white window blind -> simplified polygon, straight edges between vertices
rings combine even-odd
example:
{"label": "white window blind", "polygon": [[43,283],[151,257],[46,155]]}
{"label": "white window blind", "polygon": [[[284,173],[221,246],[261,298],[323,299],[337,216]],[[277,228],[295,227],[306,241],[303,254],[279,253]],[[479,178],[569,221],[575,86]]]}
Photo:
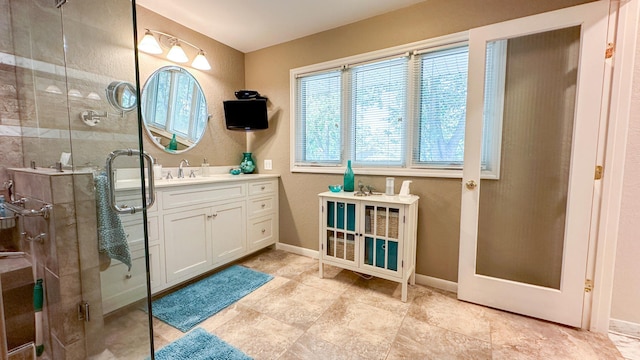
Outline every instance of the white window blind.
{"label": "white window blind", "polygon": [[[337,173],[342,172],[347,160],[351,160],[357,174],[370,174],[460,177],[464,157],[468,63],[468,48],[466,34],[461,33],[450,36],[434,39],[291,70],[292,115],[292,171]],[[483,177],[496,178],[499,172],[502,100],[504,81],[506,46],[498,44],[491,47],[487,56],[486,108],[483,141]]]}
{"label": "white window blind", "polygon": [[415,117],[415,133],[413,155],[413,164],[417,166],[424,166],[454,168],[461,168],[464,154],[464,139],[466,108],[468,62],[468,46],[459,47],[423,53],[417,56],[414,63],[417,90],[414,113]]}
{"label": "white window blind", "polygon": [[504,105],[505,79],[506,73],[506,62],[507,40],[500,40],[487,43],[486,52],[484,98],[483,129],[483,136],[481,166],[484,174],[496,179],[499,175],[500,169],[501,136]]}
{"label": "white window blind", "polygon": [[296,119],[298,125],[296,133],[296,163],[311,164],[340,165],[342,161],[342,142],[343,124],[341,115],[342,111],[342,71],[338,70],[298,77],[296,81],[297,88],[296,101]]}
{"label": "white window blind", "polygon": [[345,98],[350,101],[351,115],[350,158],[356,166],[403,166],[406,132],[406,120],[407,56],[351,67],[351,93]]}

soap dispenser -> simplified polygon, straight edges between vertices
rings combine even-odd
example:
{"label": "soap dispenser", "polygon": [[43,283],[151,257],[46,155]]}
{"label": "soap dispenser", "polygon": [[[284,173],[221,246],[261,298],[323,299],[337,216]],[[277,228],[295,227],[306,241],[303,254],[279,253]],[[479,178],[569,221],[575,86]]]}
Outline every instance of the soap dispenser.
{"label": "soap dispenser", "polygon": [[209,164],[207,160],[207,158],[204,158],[203,162],[201,165],[201,172],[202,176],[206,177],[210,176],[210,173]]}
{"label": "soap dispenser", "polygon": [[153,164],[153,169],[154,179],[157,180],[162,179],[162,166],[159,162],[157,158],[155,158]]}

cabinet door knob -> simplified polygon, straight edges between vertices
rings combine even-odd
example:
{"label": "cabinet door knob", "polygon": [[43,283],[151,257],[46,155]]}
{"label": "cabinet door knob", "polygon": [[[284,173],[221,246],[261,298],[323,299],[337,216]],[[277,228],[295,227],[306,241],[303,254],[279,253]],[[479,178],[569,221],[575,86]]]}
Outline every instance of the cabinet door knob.
{"label": "cabinet door knob", "polygon": [[263,233],[267,232],[265,231],[267,230],[263,228],[261,231]]}
{"label": "cabinet door knob", "polygon": [[267,205],[263,203],[261,206],[263,208],[267,207],[265,206]]}
{"label": "cabinet door knob", "polygon": [[266,187],[265,186],[261,186],[261,190],[265,190]]}
{"label": "cabinet door knob", "polygon": [[213,213],[215,214],[209,215],[207,217],[208,219],[215,218],[217,215],[217,213]]}
{"label": "cabinet door knob", "polygon": [[128,272],[125,276],[126,279],[131,279],[132,277],[133,276],[129,273]]}

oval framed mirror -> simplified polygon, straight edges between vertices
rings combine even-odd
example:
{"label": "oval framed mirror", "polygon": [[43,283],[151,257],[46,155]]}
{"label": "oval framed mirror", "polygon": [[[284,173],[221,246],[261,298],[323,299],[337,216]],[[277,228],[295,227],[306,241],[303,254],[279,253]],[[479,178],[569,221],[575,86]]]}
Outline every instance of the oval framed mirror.
{"label": "oval framed mirror", "polygon": [[145,128],[152,141],[159,147],[170,153],[182,153],[196,146],[203,136],[207,127],[208,119],[207,105],[203,90],[197,80],[186,70],[177,66],[165,66],[155,71],[147,80],[143,88],[141,96],[141,111]]}
{"label": "oval framed mirror", "polygon": [[106,96],[109,103],[118,110],[123,112],[129,112],[135,109],[137,100],[136,91],[135,87],[130,83],[122,81],[114,81],[109,84],[106,90]]}

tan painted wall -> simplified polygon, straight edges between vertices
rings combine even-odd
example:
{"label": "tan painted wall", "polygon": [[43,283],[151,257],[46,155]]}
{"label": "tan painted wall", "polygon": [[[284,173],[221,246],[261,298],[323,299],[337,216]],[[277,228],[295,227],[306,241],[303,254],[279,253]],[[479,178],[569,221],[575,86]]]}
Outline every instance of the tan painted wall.
{"label": "tan painted wall", "polygon": [[[431,0],[420,4],[359,22],[246,54],[245,72],[247,88],[254,89],[269,97],[273,111],[278,110],[267,131],[251,134],[249,138],[261,172],[263,159],[273,159],[274,172],[282,174],[280,193],[280,242],[315,250],[318,246],[318,218],[317,193],[325,191],[327,183],[341,183],[341,176],[317,174],[292,174],[289,169],[289,117],[289,69],[452,33],[488,24],[587,2],[583,0],[548,0],[540,1],[518,0]],[[417,273],[452,281],[457,281],[461,181],[457,179],[413,178],[412,192],[420,196],[417,259]],[[384,176],[359,176],[355,178],[384,190]],[[396,193],[399,189],[402,178],[396,178]]]}
{"label": "tan painted wall", "polygon": [[635,68],[633,78],[632,101],[630,111],[630,119],[627,142],[622,201],[620,212],[619,227],[612,299],[611,318],[635,323],[640,327],[640,231],[640,207],[639,203],[640,195],[640,37],[636,44]]}
{"label": "tan painted wall", "polygon": [[[198,81],[203,89],[207,102],[208,112],[212,115],[203,138],[197,146],[182,154],[172,154],[166,153],[151,142],[150,138],[145,131],[143,137],[143,146],[151,155],[160,159],[160,163],[166,166],[177,167],[181,159],[188,159],[192,166],[199,166],[206,157],[211,165],[224,165],[239,164],[246,145],[246,137],[244,132],[236,132],[225,130],[222,100],[235,99],[234,92],[245,87],[244,53],[227,46],[157,14],[138,5],[137,10],[139,40],[144,36],[145,28],[161,31],[171,34],[202,48],[205,52],[212,69],[207,71],[198,70],[190,67],[190,62],[181,66],[188,70]],[[140,53],[140,73],[141,83],[144,84],[149,76],[161,66],[178,65],[163,58],[164,54],[159,56]],[[183,48],[191,60],[195,57],[195,49],[185,45]]]}

